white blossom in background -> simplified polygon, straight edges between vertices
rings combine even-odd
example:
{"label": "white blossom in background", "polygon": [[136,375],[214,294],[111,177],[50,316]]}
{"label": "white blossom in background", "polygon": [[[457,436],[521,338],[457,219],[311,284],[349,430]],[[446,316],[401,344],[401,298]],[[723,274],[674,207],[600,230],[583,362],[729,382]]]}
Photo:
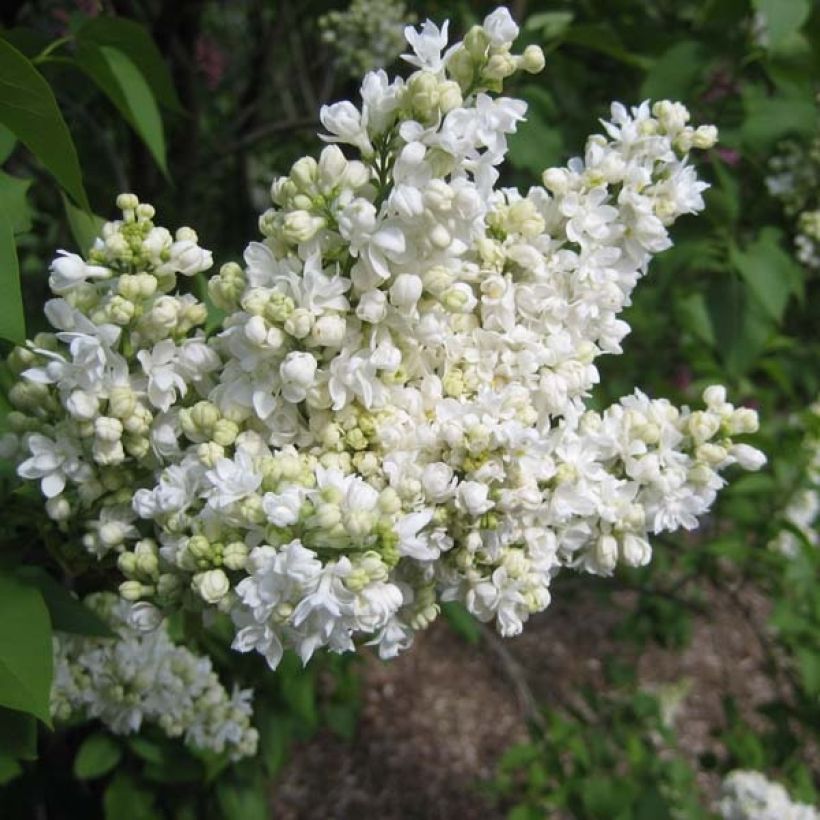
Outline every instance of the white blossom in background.
{"label": "white blossom in background", "polygon": [[811,270],[820,270],[820,198],[817,193],[820,188],[820,137],[815,137],[807,146],[791,139],[780,145],[778,153],[769,160],[770,175],[765,180],[770,194],[782,202],[785,213],[794,220],[795,242],[795,255],[800,262]]}
{"label": "white blossom in background", "polygon": [[333,10],[321,16],[318,21],[322,41],[330,45],[334,53],[336,63],[340,69],[351,77],[359,77],[370,70],[384,68],[397,59],[405,45],[403,31],[406,26],[415,22],[416,16],[408,10],[406,4],[400,0],[352,0],[345,10]]}
{"label": "white blossom in background", "polygon": [[597,357],[620,352],[630,326],[619,316],[654,254],[672,246],[669,229],[678,216],[702,210],[704,188],[687,153],[716,143],[714,126],[688,126],[689,112],[679,103],[612,104],[611,118],[566,167],[545,170],[542,184],[524,192],[496,186],[508,139],[526,119],[525,102],[500,95],[507,77],[544,68],[541,49],[510,50],[519,28],[502,7],[451,45],[446,24],[406,29],[408,78],[371,71],[362,82],[360,106],[344,100],[321,109],[325,146],[318,158],[304,157],[271,186],[272,206],[260,216],[261,240],[247,245],[243,266],[228,262],[208,283],[209,296],[226,314],[220,331],[206,338],[199,330],[205,308],[189,295],[173,295],[174,276],[203,270],[211,261],[187,228],[172,236],[151,222],[152,210],[126,195],[123,221],[110,224],[87,262],[66,262],[57,284],[65,294],[46,309],[57,331],[13,353],[19,474],[42,485],[51,515],[70,533],[81,527],[90,553],[117,556],[123,597],[167,609],[212,607],[232,617],[237,651],[258,651],[274,668],[287,648],[306,661],[322,646],[341,653],[366,640],[391,658],[437,617],[440,601],[457,601],[510,637],[550,602],[550,581],[563,568],[607,577],[621,564],[640,566],[651,560],[653,534],[696,526],[715,500],[726,468],[758,469],[765,457],[736,437],[756,432],[757,414],[730,403],[722,386],[707,388],[702,409],[680,408],[638,390],[598,413],[584,406],[599,377]]}
{"label": "white blossom in background", "polygon": [[812,806],[792,801],[784,787],[778,783],[769,780],[760,772],[748,770],[734,770],[722,782],[720,799],[716,807],[723,820],[818,820],[820,813]]}
{"label": "white blossom in background", "polygon": [[802,449],[807,458],[807,468],[800,487],[792,494],[781,516],[791,527],[782,529],[770,543],[769,547],[787,557],[793,557],[799,553],[801,540],[815,547],[820,545],[820,438],[814,430],[820,430],[820,400],[809,406],[809,418],[815,428],[806,430],[803,437]]}
{"label": "white blossom in background", "polygon": [[235,688],[229,695],[213,672],[210,659],[193,654],[190,650],[172,643],[163,625],[149,631],[135,628],[130,606],[114,594],[98,593],[87,597],[85,603],[109,624],[118,637],[109,639],[84,637],[58,633],[54,637],[55,670],[51,696],[51,713],[57,720],[98,719],[115,734],[134,734],[146,723],[157,724],[168,737],[179,737],[193,747],[227,754],[234,760],[255,754],[258,736],[250,723],[252,691]]}

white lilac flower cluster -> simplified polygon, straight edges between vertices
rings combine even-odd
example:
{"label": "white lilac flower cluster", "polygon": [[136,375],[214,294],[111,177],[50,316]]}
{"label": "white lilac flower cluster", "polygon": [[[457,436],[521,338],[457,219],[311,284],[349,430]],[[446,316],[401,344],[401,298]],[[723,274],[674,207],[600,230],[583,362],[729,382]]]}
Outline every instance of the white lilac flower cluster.
{"label": "white lilac flower cluster", "polygon": [[792,801],[784,787],[780,784],[769,780],[760,772],[748,770],[734,770],[724,780],[721,787],[721,796],[717,806],[718,811],[723,820],[818,820],[820,813],[812,806]]}
{"label": "white lilac flower cluster", "polygon": [[18,475],[40,483],[49,516],[66,528],[71,521],[83,522],[82,542],[88,551],[99,556],[140,538],[131,501],[134,487],[153,482],[155,471],[178,452],[178,401],[208,390],[210,376],[222,363],[199,328],[207,318],[207,307],[190,294],[176,295],[177,276],[194,276],[212,266],[211,254],[198,246],[195,231],[183,227],[174,235],[152,223],[154,209],[126,193],[116,200],[124,219],[106,224],[86,260],[63,251],[52,263],[49,285],[56,297],[46,304],[45,313],[56,333],[40,333],[25,347],[15,348],[7,363],[21,378],[10,390],[9,432],[3,443],[4,454],[19,453]]}
{"label": "white lilac flower cluster", "polygon": [[[650,535],[694,526],[713,502],[729,465],[756,470],[765,458],[734,437],[757,430],[756,413],[729,404],[722,386],[706,389],[704,410],[680,409],[638,391],[599,413],[583,404],[598,380],[597,356],[619,352],[630,327],[618,317],[653,255],[671,246],[668,228],[678,216],[703,209],[703,188],[686,153],[715,144],[716,128],[687,126],[688,111],[675,102],[612,107],[612,118],[567,167],[549,169],[529,192],[496,187],[508,137],[525,117],[525,103],[496,94],[515,71],[538,72],[545,62],[537,46],[511,53],[518,27],[502,7],[448,48],[447,25],[406,29],[413,72],[406,80],[371,71],[362,82],[360,107],[347,100],[321,109],[327,145],[318,159],[304,157],[272,185],[273,206],[259,218],[263,240],[247,246],[244,267],[229,262],[208,283],[209,296],[226,315],[221,331],[209,338],[180,329],[179,317],[202,307],[188,296],[131,296],[131,282],[159,282],[157,265],[184,270],[142,249],[155,230],[129,198],[125,218],[107,233],[132,230],[134,261],[106,264],[98,249],[47,312],[61,332],[17,353],[20,398],[39,410],[21,426],[22,476],[42,480],[52,513],[90,517],[85,545],[99,556],[112,549],[127,580],[119,588],[126,599],[167,609],[213,607],[232,616],[237,651],[258,650],[274,668],[288,647],[307,660],[321,646],[340,653],[367,639],[389,658],[436,618],[440,601],[458,601],[508,637],[550,603],[550,581],[563,567],[604,576],[651,560]],[[98,463],[99,442],[122,442],[122,459]],[[201,270],[207,255],[191,244],[185,252]],[[111,304],[124,299],[135,308],[121,317]]]}
{"label": "white lilac flower cluster", "polygon": [[228,754],[234,760],[255,754],[258,738],[257,731],[250,726],[252,691],[235,688],[229,695],[213,671],[210,659],[198,656],[171,641],[164,626],[145,633],[131,626],[131,606],[113,593],[96,593],[85,598],[85,603],[109,624],[118,637],[114,639],[82,637],[60,633],[54,637],[55,671],[51,694],[51,713],[56,720],[99,719],[115,734],[137,733],[145,722],[155,724],[171,738],[179,737],[195,748]]}
{"label": "white lilac flower cluster", "polygon": [[416,16],[408,11],[404,2],[400,0],[353,0],[344,11],[334,10],[322,15],[318,21],[322,40],[333,48],[337,65],[351,77],[360,77],[368,71],[386,67],[398,58],[404,47],[403,28],[416,21]]}
{"label": "white lilac flower cluster", "polygon": [[771,195],[781,200],[785,213],[795,221],[795,242],[796,256],[801,263],[812,270],[820,270],[820,200],[817,193],[820,188],[820,137],[815,137],[808,146],[792,141],[785,142],[780,148],[780,152],[768,161],[771,173],[765,180]]}
{"label": "white lilac flower cluster", "polygon": [[768,546],[786,557],[793,557],[799,553],[801,540],[813,546],[820,546],[820,399],[809,407],[810,424],[804,434],[802,448],[807,460],[806,472],[800,487],[793,493],[781,516],[790,527],[780,531]]}

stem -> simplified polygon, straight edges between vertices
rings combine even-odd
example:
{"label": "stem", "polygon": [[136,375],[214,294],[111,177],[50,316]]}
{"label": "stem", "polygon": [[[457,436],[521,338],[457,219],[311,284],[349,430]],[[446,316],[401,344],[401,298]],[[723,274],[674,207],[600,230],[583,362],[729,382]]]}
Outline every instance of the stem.
{"label": "stem", "polygon": [[68,35],[54,41],[47,46],[36,56],[30,61],[35,65],[46,61],[53,52],[62,46],[74,40],[73,35]]}

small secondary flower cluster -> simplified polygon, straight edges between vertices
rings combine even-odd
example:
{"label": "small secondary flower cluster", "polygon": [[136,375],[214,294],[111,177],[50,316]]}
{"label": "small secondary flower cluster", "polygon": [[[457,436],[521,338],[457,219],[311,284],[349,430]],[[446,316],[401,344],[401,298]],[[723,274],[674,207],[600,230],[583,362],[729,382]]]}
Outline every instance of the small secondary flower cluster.
{"label": "small secondary flower cluster", "polygon": [[820,137],[815,137],[808,147],[795,141],[787,141],[780,147],[780,153],[770,159],[769,165],[772,172],[765,180],[770,193],[782,201],[786,214],[795,220],[795,242],[797,259],[804,265],[814,270],[820,270],[820,200],[817,193],[820,188]]}
{"label": "small secondary flower cluster", "polygon": [[598,380],[597,356],[619,352],[630,327],[618,317],[653,255],[671,246],[668,229],[678,216],[703,209],[702,189],[687,152],[715,144],[714,126],[690,127],[684,106],[666,101],[629,109],[615,103],[604,134],[589,137],[583,156],[543,173],[543,184],[525,193],[496,186],[509,135],[525,117],[525,103],[499,95],[505,79],[520,70],[538,72],[545,62],[538,47],[511,52],[519,28],[502,7],[448,48],[447,25],[406,29],[413,72],[406,80],[371,71],[363,80],[360,108],[347,100],[321,109],[327,145],[318,159],[302,158],[271,187],[273,206],[259,218],[263,240],[247,246],[244,267],[229,262],[208,282],[210,297],[226,314],[221,331],[206,340],[195,328],[204,318],[203,306],[190,296],[170,296],[174,275],[202,271],[211,261],[185,228],[176,241],[151,222],[152,210],[127,194],[119,200],[125,218],[107,226],[88,263],[68,256],[54,262],[52,285],[61,296],[46,308],[57,331],[11,357],[22,379],[12,392],[21,453],[20,476],[41,481],[52,518],[85,529],[85,546],[99,556],[113,550],[124,575],[121,595],[166,609],[215,607],[233,617],[236,650],[260,652],[274,668],[288,646],[306,661],[320,646],[344,652],[366,637],[390,658],[436,618],[441,600],[457,600],[508,637],[549,603],[551,578],[564,567],[601,575],[651,560],[650,534],[694,527],[713,502],[729,465],[756,470],[763,455],[734,437],[757,430],[756,413],[732,405],[719,385],[704,391],[705,410],[680,409],[638,391],[599,413],[583,405]]}
{"label": "small secondary flower cluster", "polygon": [[113,593],[96,593],[85,598],[85,603],[109,624],[119,638],[113,639],[80,637],[61,633],[54,637],[55,672],[51,695],[51,713],[57,720],[99,719],[115,734],[137,733],[144,722],[157,724],[169,737],[181,737],[193,747],[227,754],[234,760],[255,754],[258,736],[250,724],[252,710],[250,690],[234,689],[230,696],[220,683],[208,659],[172,643],[164,627],[147,632],[135,629],[131,624],[131,606]]}
{"label": "small secondary flower cluster", "polygon": [[408,12],[405,3],[400,0],[353,0],[345,11],[333,10],[318,19],[322,40],[333,47],[337,64],[352,77],[359,77],[368,71],[386,67],[398,58],[404,46],[403,29],[416,20],[415,15]]}
{"label": "small secondary flower cluster", "polygon": [[818,820],[820,813],[812,806],[792,801],[784,787],[780,784],[769,780],[760,772],[748,770],[734,770],[724,780],[721,787],[721,795],[717,808],[723,820]]}
{"label": "small secondary flower cluster", "polygon": [[794,492],[782,514],[783,519],[789,524],[791,528],[781,530],[770,543],[769,547],[788,557],[792,557],[799,553],[801,538],[814,547],[820,545],[820,399],[808,408],[808,425],[804,435],[802,449],[807,458],[806,472],[801,486]]}

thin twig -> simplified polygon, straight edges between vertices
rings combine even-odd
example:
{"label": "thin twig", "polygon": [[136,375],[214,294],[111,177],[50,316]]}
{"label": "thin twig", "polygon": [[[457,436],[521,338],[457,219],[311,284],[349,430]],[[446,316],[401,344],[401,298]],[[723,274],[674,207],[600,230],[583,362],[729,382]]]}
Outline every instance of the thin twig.
{"label": "thin twig", "polygon": [[513,684],[519,704],[527,720],[543,733],[547,731],[547,724],[534,696],[528,684],[523,670],[520,665],[511,654],[502,641],[492,629],[482,624],[481,631],[483,642],[493,653],[500,664],[503,672]]}

